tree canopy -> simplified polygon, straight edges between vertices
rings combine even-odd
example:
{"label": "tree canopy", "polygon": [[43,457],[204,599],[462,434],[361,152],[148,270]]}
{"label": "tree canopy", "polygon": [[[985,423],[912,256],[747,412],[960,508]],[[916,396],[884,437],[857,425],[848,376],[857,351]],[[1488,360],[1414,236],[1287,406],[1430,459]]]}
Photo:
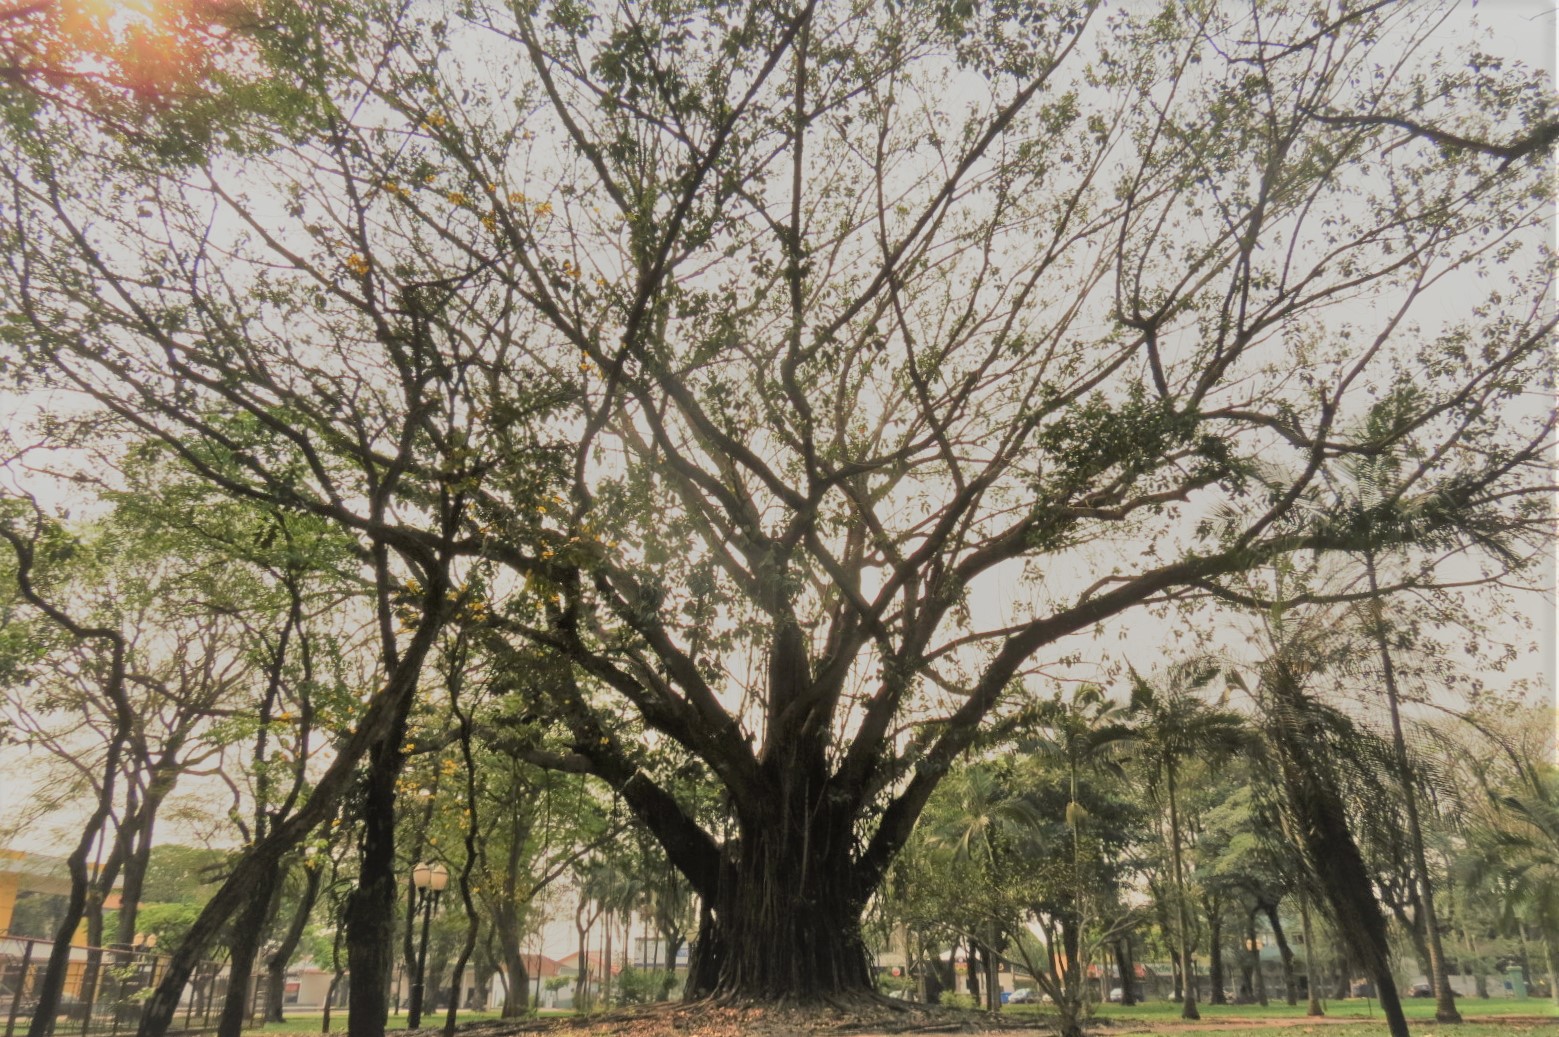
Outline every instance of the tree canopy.
{"label": "tree canopy", "polygon": [[[27,75],[9,97],[3,146],[5,338],[27,378],[72,392],[122,432],[158,440],[222,493],[318,517],[350,535],[376,588],[383,685],[340,752],[343,768],[365,754],[393,778],[412,687],[441,630],[468,627],[564,741],[523,750],[528,761],[603,778],[654,832],[705,904],[691,989],[771,996],[849,991],[869,983],[857,920],[947,769],[1006,708],[1012,687],[1035,661],[1131,609],[1230,590],[1239,573],[1292,552],[1386,549],[1398,538],[1455,546],[1488,535],[1541,536],[1553,413],[1523,394],[1549,380],[1547,181],[1539,150],[1509,158],[1445,145],[1443,133],[1506,140],[1543,124],[1552,101],[1530,70],[1440,52],[1421,6],[1182,2],[1137,6],[661,0],[649,5],[339,2],[304,22],[295,5],[258,2],[225,51],[149,103],[126,86],[115,104]],[[1412,527],[1304,505],[1350,459],[1388,451],[1406,458],[1419,508]],[[719,782],[728,825],[710,825],[677,783],[693,767]],[[1368,413],[1387,415],[1364,439],[1349,432]]]}

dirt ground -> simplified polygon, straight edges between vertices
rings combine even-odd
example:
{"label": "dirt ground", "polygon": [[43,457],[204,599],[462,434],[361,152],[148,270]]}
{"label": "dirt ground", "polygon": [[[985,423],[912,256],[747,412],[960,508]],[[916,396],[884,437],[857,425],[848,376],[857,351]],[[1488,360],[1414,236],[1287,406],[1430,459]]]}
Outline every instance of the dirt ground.
{"label": "dirt ground", "polygon": [[621,1010],[586,1018],[553,1019],[521,1023],[492,1021],[460,1028],[461,1037],[508,1037],[512,1035],[545,1035],[549,1037],[897,1037],[911,1034],[1029,1032],[1046,1028],[1036,1016],[990,1018],[972,1013],[898,1002],[886,1003],[886,999],[847,1004],[801,1006],[701,1003],[657,1005],[640,1010]]}
{"label": "dirt ground", "polygon": [[[1050,1018],[1033,1014],[993,1016],[881,999],[848,1004],[798,1006],[701,1003],[672,1003],[581,1018],[473,1023],[459,1028],[460,1037],[730,1037],[904,1037],[921,1034],[1055,1033]],[[1183,1029],[1199,1031],[1240,1031],[1361,1025],[1380,1021],[1347,1016],[1299,1017],[1252,1019],[1206,1019],[1193,1023],[1135,1020],[1088,1024],[1093,1037],[1124,1037]],[[1477,1023],[1508,1023],[1513,1035],[1537,1024],[1555,1024],[1553,1017],[1523,1016],[1479,1017]],[[436,1037],[438,1030],[420,1031],[415,1037]]]}

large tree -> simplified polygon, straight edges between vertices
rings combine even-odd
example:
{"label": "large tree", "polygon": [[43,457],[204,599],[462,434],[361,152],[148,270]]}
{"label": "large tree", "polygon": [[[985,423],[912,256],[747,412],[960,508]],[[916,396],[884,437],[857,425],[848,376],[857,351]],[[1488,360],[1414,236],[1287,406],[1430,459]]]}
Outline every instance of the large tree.
{"label": "large tree", "polygon": [[[808,997],[869,989],[858,917],[938,783],[1035,658],[1125,612],[1218,582],[1284,551],[1356,548],[1357,526],[1294,508],[1322,473],[1352,450],[1337,425],[1385,394],[1403,399],[1393,438],[1423,431],[1450,457],[1468,443],[1484,462],[1475,470],[1428,464],[1424,478],[1447,508],[1500,522],[1526,506],[1549,426],[1518,394],[1544,375],[1545,183],[1537,150],[1507,161],[1403,130],[1396,118],[1506,140],[1546,117],[1542,84],[1497,62],[1435,59],[1422,6],[1187,2],[1119,12],[1086,2],[1050,5],[663,0],[649,5],[342,3],[262,4],[220,35],[228,49],[144,105],[59,102],[57,82],[12,104],[4,156],[6,332],[36,372],[175,450],[224,490],[329,518],[358,537],[384,598],[395,579],[421,604],[402,633],[382,607],[386,683],[343,752],[374,760],[375,816],[386,816],[415,673],[474,559],[491,568],[486,600],[457,610],[544,677],[535,705],[568,728],[571,745],[531,760],[600,776],[655,833],[705,904],[689,992]],[[702,766],[724,789],[730,823],[708,826],[671,790],[684,766]],[[363,892],[351,916],[367,944],[394,893]],[[367,957],[351,1023],[371,1025]],[[625,711],[649,728],[645,740],[621,737]],[[1467,294],[1461,314],[1436,304],[1448,290]],[[256,85],[268,61],[286,75]]]}

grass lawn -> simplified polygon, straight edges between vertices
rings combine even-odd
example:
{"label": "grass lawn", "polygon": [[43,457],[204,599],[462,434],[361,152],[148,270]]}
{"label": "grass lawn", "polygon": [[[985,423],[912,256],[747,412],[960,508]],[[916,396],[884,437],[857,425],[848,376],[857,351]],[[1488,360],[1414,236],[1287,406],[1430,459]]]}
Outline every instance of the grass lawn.
{"label": "grass lawn", "polygon": [[[1267,1005],[1199,1005],[1200,1022],[1181,1021],[1179,1002],[1160,1001],[1133,1006],[1101,1005],[1095,1017],[1096,1031],[1106,1034],[1161,1034],[1182,1037],[1285,1037],[1383,1037],[1386,1023],[1378,1002],[1353,999],[1325,1002],[1326,1017],[1312,1021],[1305,1016],[1306,1005],[1289,1006],[1280,1001]],[[1559,1037],[1559,1010],[1550,999],[1483,999],[1458,999],[1458,1007],[1467,1021],[1459,1025],[1444,1025],[1434,1022],[1434,1002],[1429,999],[1408,999],[1403,1003],[1414,1037]],[[1047,1014],[1046,1007],[1009,1006],[1005,1012]],[[1528,1017],[1519,1023],[1498,1017]]]}
{"label": "grass lawn", "polygon": [[[1263,1025],[1261,1020],[1249,1019],[1237,1027],[1225,1025],[1215,1029],[1199,1029],[1196,1023],[1161,1027],[1153,1023],[1123,1026],[1102,1032],[1119,1034],[1123,1037],[1132,1033],[1171,1034],[1175,1037],[1229,1037],[1236,1034],[1240,1037],[1380,1037],[1387,1033],[1385,1021],[1378,1016],[1372,1021],[1275,1025]],[[1422,1020],[1411,1020],[1409,1024],[1413,1037],[1550,1037],[1559,1032],[1559,1024],[1551,1020],[1529,1020],[1521,1022],[1465,1022],[1459,1025],[1445,1026]]]}
{"label": "grass lawn", "polygon": [[[1489,1016],[1543,1016],[1559,1019],[1559,1009],[1551,1000],[1535,998],[1494,998],[1488,999],[1458,998],[1457,1005],[1464,1018],[1470,1021]],[[1204,1021],[1228,1021],[1250,1019],[1288,1019],[1305,1017],[1306,1004],[1290,1006],[1278,1000],[1265,1007],[1258,1005],[1197,1005]],[[1179,1002],[1159,1001],[1151,1003],[1129,1006],[1110,1005],[1097,1008],[1095,1016],[1122,1024],[1136,1021],[1194,1026],[1190,1023],[1181,1024]],[[1358,998],[1323,1002],[1327,1017],[1341,1017],[1364,1020],[1383,1018],[1378,1001]],[[1434,1020],[1434,1000],[1413,998],[1403,1001],[1405,1013],[1410,1020]]]}

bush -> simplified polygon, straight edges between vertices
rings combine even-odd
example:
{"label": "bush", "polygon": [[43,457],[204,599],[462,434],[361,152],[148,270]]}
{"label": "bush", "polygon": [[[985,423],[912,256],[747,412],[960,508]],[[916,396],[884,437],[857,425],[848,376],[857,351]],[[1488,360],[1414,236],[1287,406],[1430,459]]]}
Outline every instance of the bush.
{"label": "bush", "polygon": [[945,1007],[967,1010],[974,1010],[979,1007],[975,997],[967,992],[954,992],[948,991],[941,994],[940,1004]]}
{"label": "bush", "polygon": [[613,999],[615,1005],[624,1006],[650,1003],[662,998],[669,987],[670,974],[662,970],[654,970],[629,968],[624,970],[617,976]]}

